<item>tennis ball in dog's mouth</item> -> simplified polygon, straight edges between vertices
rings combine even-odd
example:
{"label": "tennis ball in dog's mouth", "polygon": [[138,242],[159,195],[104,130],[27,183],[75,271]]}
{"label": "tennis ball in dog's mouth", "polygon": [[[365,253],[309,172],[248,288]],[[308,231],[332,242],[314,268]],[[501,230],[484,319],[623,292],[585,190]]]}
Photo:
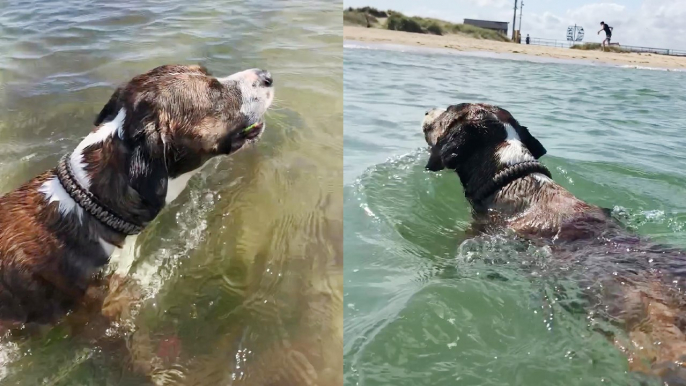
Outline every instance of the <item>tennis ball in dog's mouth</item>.
{"label": "tennis ball in dog's mouth", "polygon": [[250,131],[256,127],[259,123],[255,123],[247,127],[242,130],[243,133],[246,133]]}

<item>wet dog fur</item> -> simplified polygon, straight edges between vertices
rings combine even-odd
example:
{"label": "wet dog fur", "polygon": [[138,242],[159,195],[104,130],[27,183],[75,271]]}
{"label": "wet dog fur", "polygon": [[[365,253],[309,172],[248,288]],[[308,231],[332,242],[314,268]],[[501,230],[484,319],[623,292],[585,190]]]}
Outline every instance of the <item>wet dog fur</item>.
{"label": "wet dog fur", "polygon": [[[264,70],[250,69],[222,78],[213,77],[204,67],[195,65],[164,65],[135,77],[116,89],[95,120],[93,129],[70,154],[69,162],[75,178],[81,187],[91,192],[98,200],[125,220],[146,226],[155,219],[162,209],[179,195],[192,175],[213,157],[232,154],[258,140],[264,129],[263,116],[273,100],[274,92],[272,76]],[[127,279],[116,275],[104,275],[104,269],[113,253],[136,239],[114,230],[90,215],[71,198],[56,176],[56,169],[51,169],[32,179],[20,187],[0,197],[0,328],[11,333],[67,321],[78,331],[88,330],[94,336],[101,336],[111,321],[128,316],[137,291],[135,287],[126,285]]]}
{"label": "wet dog fur", "polygon": [[475,232],[485,234],[506,230],[529,242],[550,248],[553,260],[563,274],[573,276],[585,290],[586,312],[602,318],[625,330],[628,336],[607,335],[629,358],[630,369],[658,376],[668,385],[686,385],[686,372],[682,366],[686,356],[686,302],[683,298],[684,278],[686,274],[686,257],[681,250],[656,244],[629,232],[605,209],[583,202],[543,173],[532,173],[507,184],[485,199],[470,196],[474,188],[486,184],[499,172],[516,163],[534,161],[547,153],[539,141],[506,110],[492,105],[463,103],[427,112],[422,125],[426,141],[430,148],[430,157],[426,167],[429,171],[454,170],[458,175],[473,210]]}

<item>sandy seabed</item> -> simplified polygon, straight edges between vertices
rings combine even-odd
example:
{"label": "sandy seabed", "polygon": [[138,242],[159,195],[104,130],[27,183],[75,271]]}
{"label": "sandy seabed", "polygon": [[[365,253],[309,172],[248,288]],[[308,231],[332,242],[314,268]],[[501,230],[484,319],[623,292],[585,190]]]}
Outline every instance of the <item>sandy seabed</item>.
{"label": "sandy seabed", "polygon": [[443,36],[411,33],[373,28],[369,28],[350,26],[344,26],[344,39],[353,41],[429,47],[434,48],[445,48],[468,52],[472,51],[492,52],[510,54],[531,55],[543,58],[549,58],[567,60],[581,60],[623,66],[686,70],[686,57],[681,57],[642,53],[619,53],[584,50],[575,50],[564,48],[519,44],[479,39],[461,35],[449,35]]}

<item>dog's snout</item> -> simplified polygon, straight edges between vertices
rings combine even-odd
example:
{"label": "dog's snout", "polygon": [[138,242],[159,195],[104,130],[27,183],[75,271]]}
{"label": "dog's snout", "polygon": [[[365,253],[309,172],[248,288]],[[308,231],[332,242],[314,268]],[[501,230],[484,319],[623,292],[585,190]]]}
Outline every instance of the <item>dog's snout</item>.
{"label": "dog's snout", "polygon": [[235,73],[225,78],[218,79],[223,82],[228,81],[245,82],[253,87],[273,87],[273,79],[271,73],[265,70],[254,68]]}
{"label": "dog's snout", "polygon": [[425,111],[425,115],[423,121],[423,126],[424,130],[426,130],[430,128],[429,126],[434,123],[434,122],[445,110],[433,108],[432,108]]}
{"label": "dog's snout", "polygon": [[262,86],[269,87],[273,86],[273,80],[272,76],[269,71],[262,70],[258,70],[257,73],[258,78],[260,81]]}

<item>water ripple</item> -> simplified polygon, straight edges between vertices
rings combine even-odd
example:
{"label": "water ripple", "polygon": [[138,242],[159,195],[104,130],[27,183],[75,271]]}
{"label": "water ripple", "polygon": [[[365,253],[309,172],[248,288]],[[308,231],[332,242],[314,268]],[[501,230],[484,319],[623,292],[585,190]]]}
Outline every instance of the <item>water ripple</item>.
{"label": "water ripple", "polygon": [[[131,275],[141,283],[146,298],[135,317],[135,328],[150,333],[134,335],[130,340],[140,342],[134,359],[151,362],[145,348],[180,353],[180,362],[156,372],[156,380],[189,384],[278,385],[335,385],[341,383],[342,318],[342,100],[342,32],[340,28],[340,6],[327,1],[152,1],[10,1],[4,1],[0,13],[0,188],[5,192],[55,164],[59,156],[73,147],[91,130],[92,121],[117,84],[156,66],[169,63],[202,63],[218,76],[253,67],[269,68],[278,83],[275,106],[267,116],[268,128],[260,144],[227,159],[217,160],[190,182],[191,187],[139,239]],[[46,341],[21,342],[17,347],[0,346],[0,377],[9,384],[37,384],[58,379],[65,384],[149,384],[129,371],[129,359],[72,339],[63,330],[55,329]],[[90,356],[72,356],[85,346]]]}
{"label": "water ripple", "polygon": [[585,201],[613,209],[616,217],[630,228],[657,241],[686,248],[686,198],[678,193],[686,189],[686,161],[682,153],[685,140],[682,115],[686,110],[682,91],[686,81],[683,72],[641,72],[604,66],[540,63],[467,56],[417,50],[345,49],[345,242],[345,381],[351,384],[372,385],[535,384],[578,385],[602,383],[630,385],[658,384],[626,371],[626,358],[597,331],[623,333],[584,308],[583,292],[572,279],[572,271],[551,262],[549,250],[515,242],[511,237],[473,239],[466,237],[472,217],[457,177],[451,172],[433,173],[423,170],[428,156],[420,126],[425,109],[463,102],[486,102],[504,106],[545,145],[549,153],[541,160],[553,172],[553,178]]}

